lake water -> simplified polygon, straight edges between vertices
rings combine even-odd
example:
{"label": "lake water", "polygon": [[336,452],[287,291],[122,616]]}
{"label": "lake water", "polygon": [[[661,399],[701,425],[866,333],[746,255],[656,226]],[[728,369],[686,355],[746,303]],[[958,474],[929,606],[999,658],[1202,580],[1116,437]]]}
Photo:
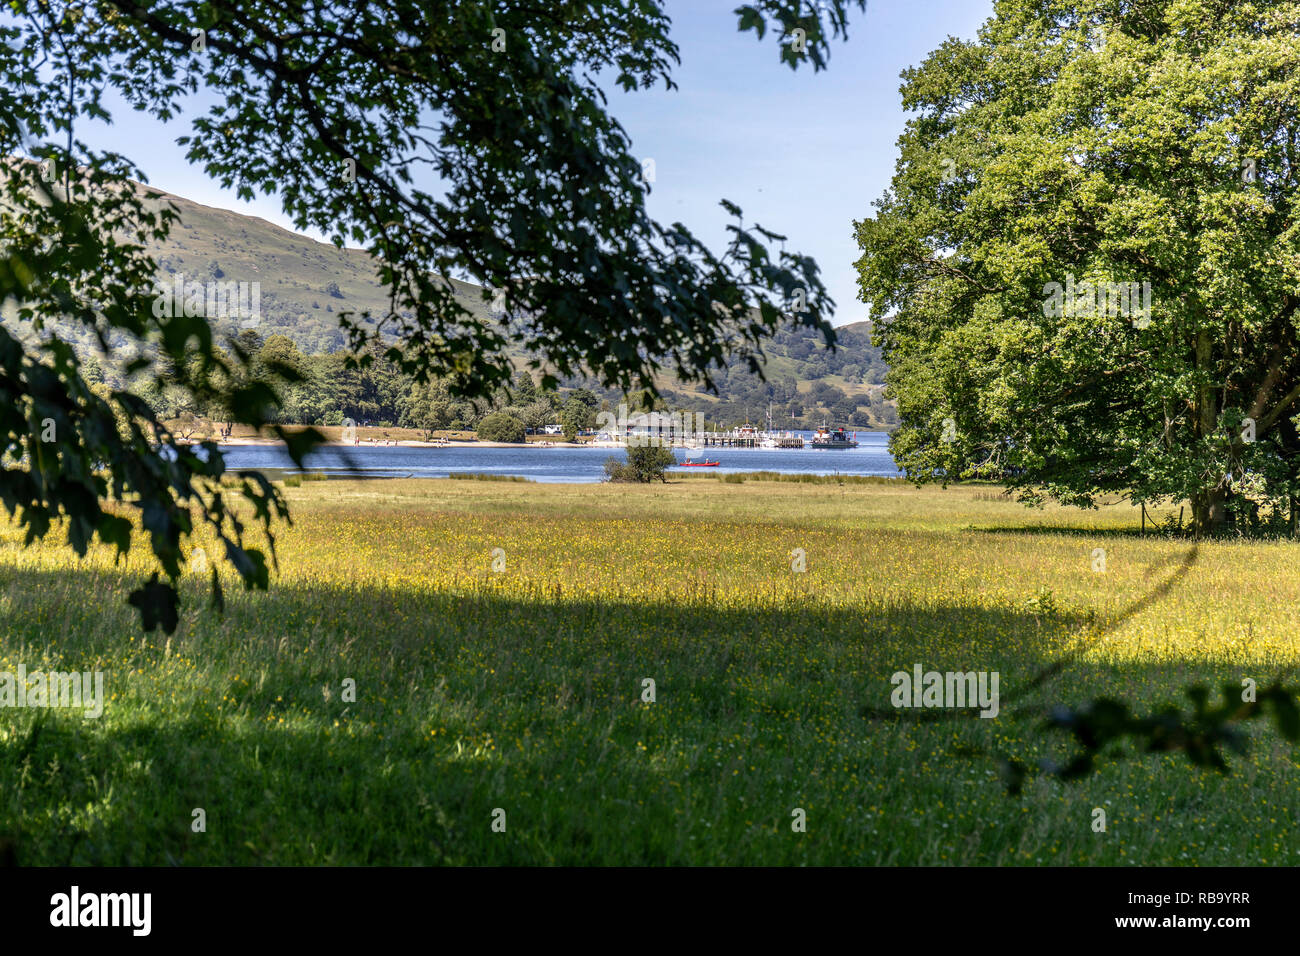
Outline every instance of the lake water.
{"label": "lake water", "polygon": [[[609,457],[624,458],[623,450],[610,448],[532,447],[424,447],[418,446],[325,446],[307,458],[308,469],[334,476],[403,477],[446,477],[452,473],[480,473],[518,476],[540,482],[596,482],[603,479],[603,464]],[[802,449],[737,449],[716,446],[690,452],[695,460],[719,460],[718,468],[678,468],[674,472],[714,474],[733,472],[769,471],[826,475],[834,474],[895,477],[901,474],[888,452],[886,433],[858,432],[859,448],[838,450]],[[232,469],[296,469],[280,446],[222,446],[227,466]],[[679,461],[684,461],[688,450],[679,448],[673,450]]]}

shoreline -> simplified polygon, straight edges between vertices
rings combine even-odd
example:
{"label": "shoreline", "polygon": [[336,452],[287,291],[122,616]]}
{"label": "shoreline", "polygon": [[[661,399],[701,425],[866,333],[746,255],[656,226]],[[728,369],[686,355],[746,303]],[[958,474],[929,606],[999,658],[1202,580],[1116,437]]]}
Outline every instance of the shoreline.
{"label": "shoreline", "polygon": [[[362,448],[367,447],[464,448],[512,448],[516,449],[539,448],[550,450],[563,449],[622,449],[623,445],[610,442],[569,443],[565,442],[536,442],[514,443],[486,441],[451,440],[429,441],[400,439],[385,441],[360,441],[352,443],[330,440],[321,443],[318,447]],[[224,447],[247,446],[282,446],[282,442],[276,438],[255,438],[242,437],[216,441],[218,445]]]}
{"label": "shoreline", "polygon": [[[317,448],[373,448],[377,447],[486,449],[490,448],[521,449],[537,448],[549,450],[566,449],[597,449],[623,451],[627,449],[626,443],[611,440],[567,442],[560,436],[517,443],[471,439],[463,431],[454,437],[438,437],[431,440],[414,437],[395,437],[386,438],[371,434],[352,442],[341,441],[338,426],[325,426],[323,430],[325,439]],[[244,433],[223,439],[212,437],[196,437],[188,440],[192,445],[202,441],[214,441],[220,447],[280,447],[282,441],[271,434],[249,435],[250,429],[244,429]],[[889,435],[888,431],[862,429],[862,435]],[[703,449],[703,445],[675,444],[671,447]],[[288,426],[292,432],[302,426]],[[760,449],[756,446],[753,450],[780,450],[776,449]],[[366,431],[373,430],[367,425]]]}
{"label": "shoreline", "polygon": [[[361,441],[353,443],[331,440],[320,443],[317,447],[357,448],[376,447],[445,448],[496,448],[562,450],[601,449],[618,451],[627,449],[625,444],[614,442],[588,442],[584,443],[544,442],[513,443],[490,441],[446,440],[435,441],[409,440],[402,439],[385,441]],[[220,447],[280,447],[283,443],[277,438],[253,438],[241,437],[216,441]],[[750,448],[746,450],[774,451],[779,449]],[[673,445],[674,448],[691,446]]]}

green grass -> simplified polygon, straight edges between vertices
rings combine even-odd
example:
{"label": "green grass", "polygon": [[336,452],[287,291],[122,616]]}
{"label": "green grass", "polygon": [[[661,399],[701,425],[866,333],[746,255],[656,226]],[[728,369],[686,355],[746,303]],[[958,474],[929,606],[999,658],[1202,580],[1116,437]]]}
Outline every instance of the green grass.
{"label": "green grass", "polygon": [[486,481],[491,482],[504,482],[531,483],[530,479],[521,476],[500,474],[482,473],[449,473],[448,478],[454,480]]}
{"label": "green grass", "polygon": [[681,478],[696,480],[719,480],[725,483],[738,484],[750,481],[832,485],[890,485],[899,483],[898,479],[874,476],[830,474],[826,475],[807,473],[786,473],[770,471],[738,472],[720,474],[714,473],[693,473],[684,471],[671,473],[674,479]]}
{"label": "green grass", "polygon": [[[984,749],[1032,761],[1066,752],[1037,728],[1048,706],[1112,694],[1146,711],[1177,700],[1183,685],[1267,680],[1300,657],[1300,551],[1290,542],[1189,542],[1139,535],[1132,509],[1026,511],[989,488],[918,489],[892,484],[683,481],[653,486],[404,481],[335,481],[287,488],[296,523],[279,534],[280,570],[267,594],[227,585],[225,616],[209,611],[196,574],[175,636],[142,635],[125,597],[147,569],[141,553],[119,566],[99,551],[80,562],[54,545],[23,550],[18,529],[0,526],[0,670],[104,669],[109,700],[98,721],[62,711],[0,709],[0,837],[25,864],[646,864],[1296,864],[1300,859],[1294,811],[1300,762],[1269,728],[1255,727],[1249,757],[1230,756],[1230,775],[1197,770],[1175,755],[1105,759],[1097,776],[1069,785],[1036,777],[1019,798],[1009,797]],[[889,707],[892,672],[924,668],[999,671],[1004,704],[998,720],[866,720],[862,710]],[[1077,661],[1038,689],[1027,684],[1046,664],[1079,650]],[[807,833],[791,832],[793,809],[807,811]],[[1094,548],[1106,549],[1106,573],[1090,569]],[[1095,807],[1108,812],[1106,833],[1091,830]],[[493,809],[506,811],[507,832],[492,832]],[[206,833],[191,830],[193,809],[206,811]],[[642,702],[644,679],[655,680],[656,702]],[[792,572],[793,551],[804,549],[807,571]]]}

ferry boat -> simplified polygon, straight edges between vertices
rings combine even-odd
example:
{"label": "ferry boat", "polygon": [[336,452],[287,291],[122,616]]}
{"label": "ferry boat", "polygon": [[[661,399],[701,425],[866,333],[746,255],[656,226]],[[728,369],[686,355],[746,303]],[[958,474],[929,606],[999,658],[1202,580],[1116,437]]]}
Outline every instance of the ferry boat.
{"label": "ferry boat", "polygon": [[845,449],[858,447],[855,432],[851,438],[848,432],[842,427],[831,429],[824,425],[818,428],[810,444],[813,449]]}

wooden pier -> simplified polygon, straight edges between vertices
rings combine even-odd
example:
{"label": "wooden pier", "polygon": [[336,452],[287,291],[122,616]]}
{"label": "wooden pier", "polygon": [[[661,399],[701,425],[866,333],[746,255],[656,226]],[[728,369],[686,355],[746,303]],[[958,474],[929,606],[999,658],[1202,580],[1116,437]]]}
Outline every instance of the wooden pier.
{"label": "wooden pier", "polygon": [[703,445],[708,446],[741,447],[748,448],[756,448],[759,443],[759,438],[755,435],[742,435],[734,433],[728,433],[713,432],[703,434]]}
{"label": "wooden pier", "polygon": [[704,446],[734,447],[741,448],[759,448],[763,441],[770,437],[775,441],[778,448],[789,449],[801,449],[805,447],[805,442],[802,437],[794,435],[783,436],[736,432],[709,432],[701,435]]}
{"label": "wooden pier", "polygon": [[765,446],[785,449],[801,449],[806,447],[806,439],[791,432],[768,431],[762,432],[752,426],[741,426],[728,431],[712,431],[692,430],[671,419],[666,419],[663,423],[653,422],[649,425],[630,425],[625,427],[619,440],[632,444],[645,442],[676,447],[722,447],[756,449],[764,446],[768,441],[773,444]]}

